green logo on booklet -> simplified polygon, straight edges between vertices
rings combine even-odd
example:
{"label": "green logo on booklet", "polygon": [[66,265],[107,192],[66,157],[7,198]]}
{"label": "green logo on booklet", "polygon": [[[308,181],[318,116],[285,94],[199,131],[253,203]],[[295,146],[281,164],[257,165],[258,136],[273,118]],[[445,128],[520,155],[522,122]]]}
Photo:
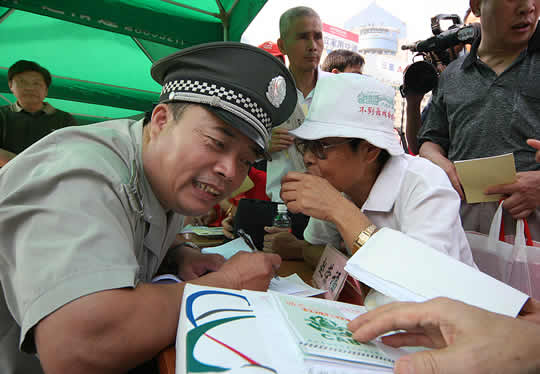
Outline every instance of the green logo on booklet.
{"label": "green logo on booklet", "polygon": [[363,345],[352,338],[352,333],[345,327],[339,325],[335,322],[331,320],[321,316],[311,316],[305,319],[307,325],[315,329],[320,332],[322,337],[328,340],[346,343],[356,345]]}

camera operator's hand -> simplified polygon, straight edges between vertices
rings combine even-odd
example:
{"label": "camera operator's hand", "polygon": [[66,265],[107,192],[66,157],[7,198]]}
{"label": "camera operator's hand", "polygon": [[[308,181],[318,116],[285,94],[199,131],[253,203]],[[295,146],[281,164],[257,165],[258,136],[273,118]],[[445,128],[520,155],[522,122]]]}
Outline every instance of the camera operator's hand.
{"label": "camera operator's hand", "polygon": [[448,176],[450,181],[452,185],[459,195],[462,200],[464,200],[465,196],[461,186],[461,183],[454,164],[446,158],[446,154],[441,146],[435,143],[431,142],[424,142],[420,148],[419,155],[429,160],[437,165],[443,169]]}

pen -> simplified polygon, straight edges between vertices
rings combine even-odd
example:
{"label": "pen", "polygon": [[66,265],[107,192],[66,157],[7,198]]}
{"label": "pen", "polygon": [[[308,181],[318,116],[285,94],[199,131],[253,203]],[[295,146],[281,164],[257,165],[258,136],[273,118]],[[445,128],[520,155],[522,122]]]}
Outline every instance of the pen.
{"label": "pen", "polygon": [[240,229],[237,230],[238,235],[243,239],[250,248],[254,251],[258,251],[250,235],[240,228]]}
{"label": "pen", "polygon": [[[240,236],[253,251],[258,251],[258,250],[253,241],[250,235],[242,229],[241,228],[237,230],[238,235]],[[274,279],[279,279],[279,277],[277,273],[278,268],[277,270],[274,266]]]}

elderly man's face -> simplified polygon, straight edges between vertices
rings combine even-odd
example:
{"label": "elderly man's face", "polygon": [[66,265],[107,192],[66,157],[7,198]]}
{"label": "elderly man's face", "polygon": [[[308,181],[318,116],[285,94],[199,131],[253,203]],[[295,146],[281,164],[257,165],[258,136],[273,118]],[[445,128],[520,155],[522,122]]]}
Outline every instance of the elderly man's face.
{"label": "elderly man's face", "polygon": [[514,50],[517,48],[525,48],[529,40],[535,31],[540,12],[540,0],[474,0],[470,3],[478,2],[477,6],[480,11],[483,37],[491,48],[504,48],[510,50]]}
{"label": "elderly man's face", "polygon": [[349,195],[353,195],[360,185],[364,184],[369,173],[369,166],[366,157],[366,153],[364,149],[367,144],[366,142],[360,143],[355,152],[349,143],[351,139],[334,137],[319,139],[319,142],[326,148],[324,152],[324,160],[307,147],[304,156],[304,163],[309,174],[319,176],[327,180],[336,189]]}
{"label": "elderly man's face", "polygon": [[318,17],[308,16],[303,16],[295,19],[292,23],[286,35],[278,40],[278,45],[281,51],[288,56],[291,67],[303,71],[308,71],[317,69],[319,64],[322,52],[324,47],[322,33],[322,22]]}
{"label": "elderly man's face", "polygon": [[43,102],[46,96],[48,91],[45,80],[39,72],[31,71],[27,71],[15,75],[9,83],[9,88],[17,99],[18,102],[25,110],[30,111],[41,108]]}
{"label": "elderly man's face", "polygon": [[145,139],[143,147],[143,166],[152,188],[163,207],[185,215],[200,215],[207,212],[217,203],[227,197],[241,185],[256,157],[256,147],[254,142],[234,128],[228,125],[212,113],[200,106],[192,105],[187,108],[178,121],[173,121],[169,105],[160,104],[154,111],[151,122],[145,127]]}

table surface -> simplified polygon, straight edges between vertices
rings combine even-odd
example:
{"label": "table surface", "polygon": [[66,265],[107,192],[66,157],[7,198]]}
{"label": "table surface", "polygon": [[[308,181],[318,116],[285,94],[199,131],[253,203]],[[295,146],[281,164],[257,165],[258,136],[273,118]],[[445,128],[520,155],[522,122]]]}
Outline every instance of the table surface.
{"label": "table surface", "polygon": [[[311,285],[312,281],[313,269],[303,261],[283,261],[278,272],[279,276],[287,276],[296,273],[307,283]],[[175,374],[176,355],[175,346],[171,346],[159,354],[157,358],[159,369],[159,374]]]}

